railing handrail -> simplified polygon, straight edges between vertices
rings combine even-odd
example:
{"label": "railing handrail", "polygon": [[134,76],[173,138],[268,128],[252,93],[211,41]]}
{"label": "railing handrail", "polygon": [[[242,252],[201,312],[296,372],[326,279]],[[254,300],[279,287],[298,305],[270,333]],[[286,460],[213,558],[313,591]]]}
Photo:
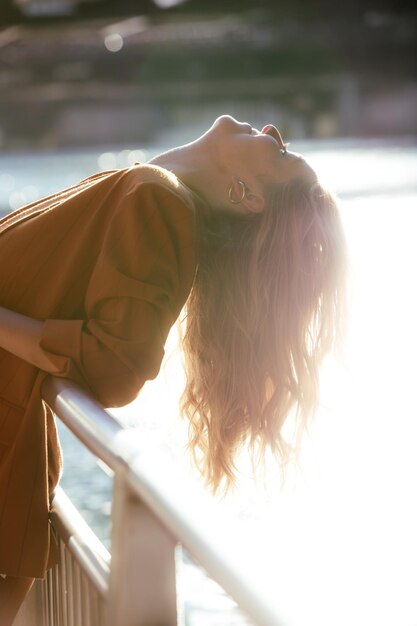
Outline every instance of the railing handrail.
{"label": "railing handrail", "polygon": [[250,558],[246,539],[241,534],[237,522],[229,518],[214,499],[207,494],[202,487],[175,464],[161,447],[151,446],[139,442],[132,437],[131,429],[125,427],[71,381],[48,377],[43,384],[43,397],[51,408],[86,447],[115,471],[124,475],[131,488],[153,513],[175,541],[179,541],[250,617],[258,626],[279,626],[284,623],[283,616],[278,614],[275,603],[260,584],[259,570]]}

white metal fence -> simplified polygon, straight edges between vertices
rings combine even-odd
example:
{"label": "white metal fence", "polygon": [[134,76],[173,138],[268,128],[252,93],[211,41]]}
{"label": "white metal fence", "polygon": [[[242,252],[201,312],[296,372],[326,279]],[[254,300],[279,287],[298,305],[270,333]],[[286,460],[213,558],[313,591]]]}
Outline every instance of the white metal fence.
{"label": "white metal fence", "polygon": [[71,382],[48,377],[43,388],[44,400],[86,447],[115,472],[112,512],[111,556],[76,510],[62,490],[58,488],[51,517],[60,542],[60,563],[49,572],[44,582],[38,581],[16,621],[16,626],[175,626],[181,623],[177,606],[175,567],[175,547],[180,542],[188,551],[225,590],[258,626],[279,626],[283,621],[270,597],[265,594],[250,560],[246,558],[246,548],[236,526],[206,493],[177,467],[163,451],[139,443],[132,437],[132,433]]}

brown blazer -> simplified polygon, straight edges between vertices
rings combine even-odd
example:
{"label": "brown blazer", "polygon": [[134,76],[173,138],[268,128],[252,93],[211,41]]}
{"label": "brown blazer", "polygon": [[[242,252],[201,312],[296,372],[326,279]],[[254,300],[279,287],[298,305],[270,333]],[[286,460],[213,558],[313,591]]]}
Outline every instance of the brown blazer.
{"label": "brown blazer", "polygon": [[[145,381],[157,375],[163,355],[166,337],[189,294],[195,271],[193,198],[175,177],[154,166],[139,165],[128,169],[99,173],[66,190],[13,213],[0,222],[0,305],[44,322],[41,346],[53,360],[52,373],[78,381],[106,407],[124,405],[134,398]],[[51,496],[61,471],[60,454],[53,417],[41,402],[40,389],[45,373],[0,349],[0,572],[15,576],[42,577],[51,559],[48,513]]]}

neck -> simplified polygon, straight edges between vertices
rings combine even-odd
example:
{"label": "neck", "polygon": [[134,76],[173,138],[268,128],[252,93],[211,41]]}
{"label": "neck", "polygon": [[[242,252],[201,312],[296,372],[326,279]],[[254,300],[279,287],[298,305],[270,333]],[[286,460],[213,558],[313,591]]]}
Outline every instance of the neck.
{"label": "neck", "polygon": [[150,164],[157,165],[172,172],[186,185],[191,187],[194,179],[198,179],[198,174],[204,165],[202,162],[201,156],[192,144],[188,144],[183,146],[174,148],[158,155],[150,160]]}
{"label": "neck", "polygon": [[193,142],[167,151],[158,155],[149,161],[152,164],[157,165],[172,172],[188,187],[214,208],[222,206],[223,200],[220,190],[213,187],[213,180],[218,180],[218,173],[215,175],[210,154],[201,138]]}

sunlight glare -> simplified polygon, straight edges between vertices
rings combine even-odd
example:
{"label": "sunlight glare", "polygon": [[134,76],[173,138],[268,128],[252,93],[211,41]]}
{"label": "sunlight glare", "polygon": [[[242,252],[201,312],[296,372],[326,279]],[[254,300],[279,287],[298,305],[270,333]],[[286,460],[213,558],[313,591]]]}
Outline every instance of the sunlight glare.
{"label": "sunlight glare", "polygon": [[[328,358],[322,373],[322,402],[310,435],[306,439],[299,469],[283,491],[275,483],[266,494],[257,492],[252,481],[243,479],[241,489],[223,504],[243,522],[248,542],[256,556],[257,575],[285,615],[290,615],[289,624],[301,626],[410,626],[417,623],[415,596],[417,551],[416,530],[417,423],[415,362],[417,347],[417,307],[415,270],[417,263],[415,195],[405,185],[396,193],[347,197],[342,203],[342,211],[351,257],[351,312],[344,359]],[[146,385],[134,407],[135,420],[146,420],[154,432],[162,414],[170,434],[178,433],[178,412],[176,405],[183,379],[179,355],[168,361],[157,381]],[[372,152],[368,159],[344,161],[343,177],[355,179],[353,189],[365,184],[359,178],[360,170],[370,172],[369,184],[384,188],[409,175],[409,161],[401,174],[395,159]],[[323,167],[333,162],[328,153],[322,155]],[[184,424],[181,437],[175,436],[177,443],[187,440]],[[343,152],[334,166],[339,167]],[[377,162],[379,174],[373,169]],[[390,178],[382,182],[380,176]]]}

